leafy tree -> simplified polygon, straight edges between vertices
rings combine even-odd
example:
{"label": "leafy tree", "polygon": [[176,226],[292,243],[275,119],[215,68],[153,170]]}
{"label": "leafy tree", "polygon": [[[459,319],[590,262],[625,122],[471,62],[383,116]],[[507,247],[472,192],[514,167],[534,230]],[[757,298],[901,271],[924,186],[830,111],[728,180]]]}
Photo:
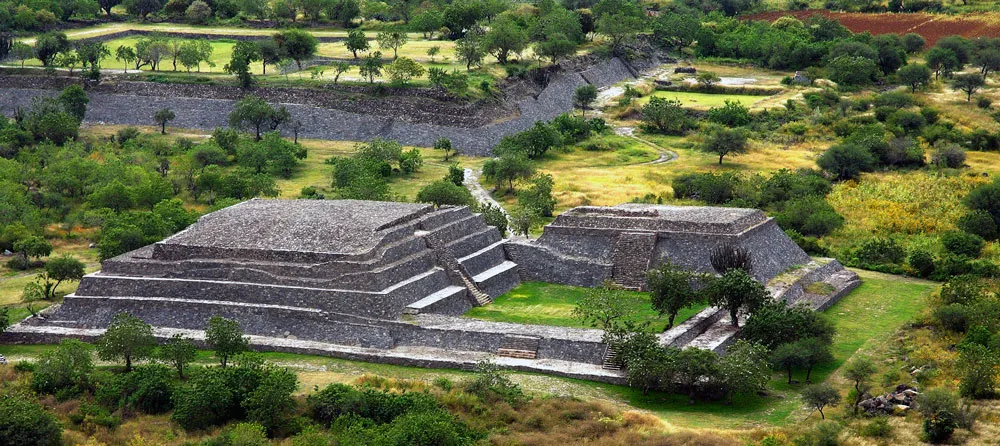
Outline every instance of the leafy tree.
{"label": "leafy tree", "polygon": [[870,391],[872,385],[870,381],[871,377],[876,373],[877,369],[870,357],[864,356],[859,356],[848,362],[844,370],[844,377],[853,383],[853,389],[852,393],[854,397],[853,409],[855,414],[858,414],[859,404],[863,399],[865,394]]}
{"label": "leafy tree", "polygon": [[687,347],[676,355],[674,365],[674,376],[681,388],[688,390],[689,402],[694,402],[698,386],[703,383],[715,381],[719,373],[719,356],[711,351],[694,347]]}
{"label": "leafy tree", "polygon": [[74,84],[63,89],[57,99],[64,109],[79,121],[83,121],[86,111],[86,109],[89,99],[86,93],[80,85]]}
{"label": "leafy tree", "polygon": [[586,324],[596,328],[607,330],[631,321],[637,316],[637,309],[641,307],[641,300],[633,294],[610,282],[606,282],[603,286],[589,289],[585,294],[576,304],[573,310],[573,314]]}
{"label": "leafy tree", "polygon": [[107,330],[100,338],[96,344],[99,358],[103,360],[111,360],[122,359],[125,363],[125,372],[131,372],[133,360],[139,360],[151,357],[156,344],[151,325],[127,312],[122,312],[115,315]]}
{"label": "leafy tree", "polygon": [[36,38],[34,48],[35,56],[42,62],[43,66],[47,67],[51,65],[56,55],[70,50],[70,43],[65,33],[59,32],[51,32],[40,35]]}
{"label": "leafy tree", "polygon": [[179,378],[184,380],[184,367],[195,359],[196,355],[196,348],[193,342],[180,334],[175,334],[173,337],[160,347],[158,353],[159,359],[169,364],[176,369]]}
{"label": "leafy tree", "polygon": [[125,0],[124,5],[128,13],[138,17],[145,21],[149,15],[162,9],[163,5],[162,0]]}
{"label": "leafy tree", "polygon": [[416,15],[411,19],[410,24],[414,30],[423,34],[424,39],[427,39],[440,29],[443,23],[443,18],[440,11],[429,9],[430,10],[425,10]]}
{"label": "leafy tree", "polygon": [[435,63],[435,56],[439,54],[440,52],[440,46],[435,45],[427,49],[426,53],[431,59],[431,63]]}
{"label": "leafy tree", "polygon": [[122,0],[97,0],[100,7],[102,9],[105,11],[106,15],[110,17],[112,8],[122,3]]}
{"label": "leafy tree", "polygon": [[[711,90],[713,85],[721,81],[720,77],[716,73],[708,71],[702,71],[697,74],[696,79],[698,83],[702,85],[705,90]],[[733,103],[739,104],[738,100]],[[727,104],[728,106],[728,99]]]}
{"label": "leafy tree", "polygon": [[585,112],[597,98],[598,91],[595,85],[589,83],[576,89],[573,99],[576,107],[580,108],[583,116],[585,116]]}
{"label": "leafy tree", "polygon": [[715,123],[729,127],[739,127],[749,125],[752,121],[752,117],[750,113],[749,108],[738,101],[733,101],[726,99],[723,107],[714,107],[710,109],[707,115],[708,120]]}
{"label": "leafy tree", "polygon": [[962,201],[965,206],[973,210],[980,210],[989,213],[996,222],[1000,225],[1000,180],[994,180],[993,182],[976,187],[965,196]]}
{"label": "leafy tree", "polygon": [[10,56],[16,60],[20,61],[21,68],[24,68],[24,63],[25,61],[34,57],[34,49],[29,45],[23,42],[17,41],[12,44],[10,52]]}
{"label": "leafy tree", "polygon": [[808,352],[805,351],[800,344],[793,342],[780,345],[772,351],[769,359],[774,369],[783,370],[787,371],[788,384],[792,384],[792,369],[806,366],[808,358]]}
{"label": "leafy tree", "polygon": [[481,38],[473,33],[469,33],[464,37],[456,42],[455,52],[458,58],[466,63],[467,71],[471,71],[471,65],[480,65],[487,51],[480,39]]}
{"label": "leafy tree", "polygon": [[829,362],[833,360],[831,349],[831,344],[830,340],[817,338],[806,338],[797,342],[806,354],[805,358],[806,376],[806,383],[811,382],[811,371],[817,365]]}
{"label": "leafy tree", "polygon": [[338,83],[340,75],[350,70],[351,66],[348,62],[342,61],[338,61],[333,64],[333,68],[335,73],[334,84]]}
{"label": "leafy tree", "polygon": [[249,338],[245,337],[239,323],[233,320],[217,316],[212,316],[209,321],[205,332],[206,342],[215,352],[215,356],[220,359],[220,363],[222,367],[226,367],[228,359],[233,356],[249,349]]}
{"label": "leafy tree", "polygon": [[291,118],[284,106],[275,108],[259,97],[252,95],[247,95],[235,104],[228,117],[229,125],[234,128],[245,129],[253,129],[256,138],[259,142],[262,138],[262,130],[273,130]]}
{"label": "leafy tree", "polygon": [[863,86],[868,85],[878,78],[879,69],[874,60],[865,57],[844,55],[837,57],[830,62],[827,67],[830,80],[848,86]]}
{"label": "leafy tree", "polygon": [[804,235],[820,237],[828,234],[843,225],[844,220],[829,203],[819,196],[812,196],[789,200],[782,211],[778,214],[776,220],[783,229],[792,229]]}
{"label": "leafy tree", "polygon": [[418,77],[423,75],[426,71],[422,65],[407,57],[397,58],[397,59],[385,68],[386,73],[392,82],[406,85],[412,77]]}
{"label": "leafy tree", "polygon": [[369,79],[369,83],[374,83],[374,78],[382,73],[383,63],[381,59],[382,53],[376,50],[375,52],[371,53],[364,58],[359,68],[359,73],[362,77],[366,77]]}
{"label": "leafy tree", "polygon": [[911,91],[915,93],[917,89],[929,83],[931,75],[931,69],[925,65],[917,64],[909,64],[899,69],[897,73],[897,76],[900,82],[911,87]]}
{"label": "leafy tree", "polygon": [[604,14],[597,17],[596,24],[596,31],[608,38],[609,45],[613,54],[620,54],[622,50],[623,45],[634,40],[637,34],[642,31],[645,24],[641,16],[636,16],[622,12],[611,14]]}
{"label": "leafy tree", "polygon": [[99,70],[101,62],[104,58],[110,56],[110,50],[101,42],[92,42],[77,45],[77,52],[84,67],[89,67],[95,70]]}
{"label": "leafy tree", "polygon": [[977,235],[986,240],[995,241],[1000,236],[1000,232],[997,225],[990,214],[983,210],[976,209],[968,212],[957,220],[956,225],[959,229],[968,233]]}
{"label": "leafy tree", "polygon": [[724,308],[730,313],[731,322],[734,327],[738,326],[738,313],[742,310],[753,313],[770,299],[770,295],[764,286],[742,269],[731,269],[722,274],[722,276],[710,282],[706,288],[707,295],[712,305]]}
{"label": "leafy tree", "polygon": [[534,212],[543,217],[552,217],[556,202],[551,194],[554,184],[554,180],[552,176],[548,174],[542,174],[534,177],[530,182],[527,188],[518,193],[518,202],[521,207],[532,209]]}
{"label": "leafy tree", "polygon": [[354,29],[349,31],[347,39],[345,40],[345,44],[348,50],[352,52],[354,59],[358,59],[358,51],[365,52],[370,49],[370,44],[362,29]]}
{"label": "leafy tree", "polygon": [[800,339],[811,338],[817,338],[831,343],[835,330],[833,326],[822,314],[802,305],[787,305],[784,301],[766,303],[759,308],[750,316],[741,331],[741,337],[755,343],[761,344],[772,350],[782,344],[794,342]]}
{"label": "leafy tree", "polygon": [[161,134],[165,134],[165,127],[167,123],[172,120],[176,117],[174,112],[168,108],[164,108],[155,112],[153,116],[154,120],[157,124],[161,126]]}
{"label": "leafy tree", "polygon": [[79,260],[74,257],[68,255],[64,255],[50,260],[45,265],[46,298],[55,298],[55,293],[59,285],[65,281],[78,281],[82,279],[84,275],[84,264]]}
{"label": "leafy tree", "polygon": [[906,52],[898,35],[892,34],[883,34],[873,38],[873,45],[876,51],[879,67],[884,75],[891,75],[902,66],[907,64]]}
{"label": "leafy tree", "polygon": [[500,206],[489,203],[481,203],[477,205],[477,210],[488,225],[496,228],[502,237],[506,237],[508,232],[508,227],[509,223],[507,214]]}
{"label": "leafy tree", "polygon": [[705,152],[719,155],[719,163],[721,166],[724,156],[731,154],[736,154],[745,153],[749,150],[746,133],[741,129],[730,129],[722,127],[715,127],[707,131],[704,141],[698,148]]}
{"label": "leafy tree", "polygon": [[807,387],[802,390],[802,397],[804,402],[810,407],[818,411],[821,415],[821,419],[825,419],[825,415],[823,411],[827,406],[835,406],[840,403],[841,397],[837,390],[828,384],[824,383]]}
{"label": "leafy tree", "polygon": [[908,33],[902,36],[902,44],[907,53],[911,53],[912,54],[921,52],[924,48],[926,44],[925,39],[920,35],[916,33]]}
{"label": "leafy tree", "polygon": [[704,278],[700,275],[668,261],[655,268],[648,271],[646,278],[646,286],[650,293],[651,305],[659,314],[669,316],[665,331],[673,327],[675,317],[680,310],[699,303],[702,298],[696,288]]}
{"label": "leafy tree", "polygon": [[57,446],[62,444],[62,429],[57,418],[53,415],[45,411],[44,407],[24,396],[12,392],[0,395],[0,444],[15,446]]}
{"label": "leafy tree", "polygon": [[771,376],[767,362],[768,352],[766,347],[743,340],[739,340],[727,349],[726,354],[719,359],[719,369],[725,388],[731,402],[733,395],[754,394],[765,390]]}
{"label": "leafy tree", "polygon": [[52,251],[52,246],[43,237],[37,236],[28,236],[14,243],[13,247],[14,251],[18,253],[27,261],[33,257],[38,258],[50,255]]}
{"label": "leafy tree", "polygon": [[251,88],[255,82],[249,67],[251,63],[261,60],[260,48],[252,42],[244,41],[238,41],[235,45],[231,55],[230,62],[223,67],[224,71],[230,74],[236,75],[242,88]]}
{"label": "leafy tree", "polygon": [[482,37],[482,44],[487,52],[495,56],[500,64],[507,64],[509,59],[510,55],[518,55],[526,49],[530,40],[528,30],[523,27],[514,16],[510,15],[504,14],[491,23],[490,28]]}
{"label": "leafy tree", "polygon": [[398,59],[398,49],[400,48],[408,42],[408,38],[405,33],[396,31],[388,31],[384,32],[377,33],[376,40],[380,48],[384,50],[391,49],[393,50],[394,60]]}
{"label": "leafy tree", "polygon": [[213,12],[210,6],[205,2],[201,0],[196,0],[185,10],[185,16],[189,22],[197,24],[202,24],[212,17]]}
{"label": "leafy tree", "polygon": [[979,89],[985,85],[985,80],[983,75],[975,73],[964,73],[955,75],[952,82],[952,86],[954,89],[963,91],[967,93],[967,101],[971,102],[971,96]]}
{"label": "leafy tree", "polygon": [[474,201],[472,196],[468,189],[446,180],[440,180],[429,184],[421,189],[416,196],[416,201],[435,204],[436,206],[449,205],[471,205]]}
{"label": "leafy tree", "polygon": [[871,153],[866,149],[859,145],[851,143],[841,143],[830,148],[819,157],[817,164],[825,170],[833,174],[839,180],[844,180],[855,179],[863,172],[869,172],[873,170],[875,160]]}
{"label": "leafy tree", "polygon": [[444,160],[445,162],[449,161],[450,157],[450,153],[454,151],[451,140],[446,137],[441,137],[435,141],[433,148],[436,150],[440,150],[444,152]]}
{"label": "leafy tree", "polygon": [[982,345],[969,343],[962,346],[957,366],[961,377],[959,389],[962,396],[977,398],[991,398],[996,395],[997,377],[1000,370],[1000,356],[988,347]]}
{"label": "leafy tree", "polygon": [[988,76],[990,72],[994,72],[1000,70],[1000,49],[994,48],[984,48],[975,54],[973,64],[980,67],[980,72],[984,77]]}
{"label": "leafy tree", "polygon": [[127,75],[128,65],[138,60],[135,50],[131,47],[122,45],[118,47],[115,53],[115,59],[123,63],[124,65],[124,70]]}
{"label": "leafy tree", "polygon": [[649,101],[642,109],[642,120],[644,129],[651,132],[673,135],[682,135],[688,130],[695,127],[695,123],[690,119],[678,100],[670,100],[659,97],[653,96]]}
{"label": "leafy tree", "polygon": [[273,434],[286,424],[295,412],[296,402],[292,395],[298,387],[297,375],[286,368],[270,368],[264,374],[258,386],[243,399],[241,406],[247,411],[247,420],[259,424]]}
{"label": "leafy tree", "polygon": [[302,70],[302,61],[313,58],[316,54],[318,43],[317,39],[310,33],[305,31],[292,29],[280,32],[274,36],[274,40],[278,43],[278,45],[288,57],[295,61],[299,70]]}
{"label": "leafy tree", "polygon": [[575,53],[577,44],[562,33],[553,35],[550,39],[535,42],[534,48],[535,54],[542,58],[549,58],[554,65],[561,59],[571,56]]}
{"label": "leafy tree", "polygon": [[951,72],[955,71],[961,67],[958,57],[952,50],[938,47],[934,47],[929,50],[925,56],[925,61],[928,67],[934,71],[936,80],[942,74],[949,76]]}
{"label": "leafy tree", "polygon": [[494,159],[488,160],[483,167],[483,173],[486,178],[493,181],[498,188],[504,183],[508,184],[507,193],[513,193],[515,181],[533,176],[535,172],[535,168],[531,161],[524,155],[510,154],[506,154]]}

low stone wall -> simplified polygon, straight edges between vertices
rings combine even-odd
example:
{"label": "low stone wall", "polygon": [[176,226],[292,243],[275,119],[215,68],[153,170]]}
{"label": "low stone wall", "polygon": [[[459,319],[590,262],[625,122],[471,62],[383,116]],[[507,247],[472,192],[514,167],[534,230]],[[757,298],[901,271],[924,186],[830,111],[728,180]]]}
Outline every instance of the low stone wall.
{"label": "low stone wall", "polygon": [[600,285],[612,276],[612,267],[610,263],[604,264],[585,259],[565,256],[540,245],[522,242],[510,242],[504,245],[507,254],[514,262],[518,263],[521,281],[536,281],[556,283],[585,287],[594,287]]}

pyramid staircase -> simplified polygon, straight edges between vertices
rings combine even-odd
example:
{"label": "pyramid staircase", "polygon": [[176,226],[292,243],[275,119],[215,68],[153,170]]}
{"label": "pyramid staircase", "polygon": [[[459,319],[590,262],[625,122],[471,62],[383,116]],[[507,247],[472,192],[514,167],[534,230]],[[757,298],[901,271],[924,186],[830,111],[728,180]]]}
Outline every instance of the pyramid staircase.
{"label": "pyramid staircase", "polygon": [[538,354],[538,350],[541,338],[533,336],[515,335],[505,335],[501,342],[501,344],[496,353],[500,356],[523,359],[536,359]]}

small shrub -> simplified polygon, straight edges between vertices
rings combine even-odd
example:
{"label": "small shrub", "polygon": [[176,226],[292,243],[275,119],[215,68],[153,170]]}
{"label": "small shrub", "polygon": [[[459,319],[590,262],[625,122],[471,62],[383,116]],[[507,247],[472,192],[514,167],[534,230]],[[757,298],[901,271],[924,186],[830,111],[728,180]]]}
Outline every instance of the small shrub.
{"label": "small shrub", "polygon": [[917,276],[927,278],[934,272],[935,266],[935,261],[933,255],[927,251],[918,249],[911,252],[907,260],[908,265],[913,269]]}
{"label": "small shrub", "polygon": [[865,437],[874,438],[887,438],[891,437],[892,431],[892,427],[888,422],[888,417],[877,417],[861,428],[861,435]]}
{"label": "small shrub", "polygon": [[980,236],[962,231],[948,231],[941,235],[940,239],[946,250],[951,253],[960,256],[966,256],[972,258],[978,258],[980,255],[985,245],[984,239]]}
{"label": "small shrub", "polygon": [[875,238],[865,242],[855,253],[856,257],[861,263],[870,265],[887,264],[899,264],[905,259],[906,253],[904,249],[895,239],[889,238]]}
{"label": "small shrub", "polygon": [[981,108],[982,109],[988,109],[990,108],[992,104],[992,100],[987,97],[983,96],[979,96],[976,103],[977,107]]}
{"label": "small shrub", "polygon": [[965,332],[968,326],[969,310],[967,306],[958,303],[941,306],[934,311],[934,317],[942,327],[957,332]]}
{"label": "small shrub", "polygon": [[966,158],[966,151],[960,146],[953,143],[948,143],[940,144],[935,144],[935,149],[931,156],[931,162],[937,166],[951,168],[959,168],[964,166]]}
{"label": "small shrub", "polygon": [[438,388],[445,391],[449,391],[453,388],[453,384],[451,380],[445,377],[438,377],[433,380],[433,385]]}
{"label": "small shrub", "polygon": [[922,426],[925,441],[936,444],[947,442],[951,437],[957,427],[957,423],[953,414],[949,411],[941,410],[936,413],[931,417],[925,420]]}
{"label": "small shrub", "polygon": [[956,225],[959,229],[968,233],[977,235],[986,240],[997,240],[998,236],[1000,232],[996,223],[990,213],[980,209],[970,211],[958,219]]}
{"label": "small shrub", "polygon": [[61,442],[62,429],[55,416],[47,412],[41,405],[24,397],[11,394],[9,395],[0,395],[0,444],[7,445],[44,446],[58,446]]}
{"label": "small shrub", "polygon": [[788,201],[783,211],[777,215],[776,221],[784,229],[791,229],[808,236],[823,236],[828,234],[843,225],[844,219],[835,211],[833,207],[822,198],[818,197],[805,197]]}

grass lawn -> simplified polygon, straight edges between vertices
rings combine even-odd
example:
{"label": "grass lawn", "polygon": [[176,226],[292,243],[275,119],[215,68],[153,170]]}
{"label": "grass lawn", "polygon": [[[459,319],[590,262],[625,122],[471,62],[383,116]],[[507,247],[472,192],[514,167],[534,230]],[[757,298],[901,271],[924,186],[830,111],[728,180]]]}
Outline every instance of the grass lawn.
{"label": "grass lawn", "polygon": [[[582,299],[590,289],[586,288],[540,282],[526,282],[496,298],[493,304],[472,309],[464,316],[492,321],[583,328],[592,328],[580,321],[572,312],[577,302]],[[639,319],[651,323],[650,329],[660,333],[665,328],[667,320],[650,307],[648,293],[638,292],[629,292],[641,300],[642,304],[635,309]],[[675,324],[679,324],[703,309],[703,305],[683,309],[675,319]]]}
{"label": "grass lawn", "polygon": [[683,107],[698,109],[705,109],[722,106],[727,100],[739,102],[748,107],[752,107],[756,103],[768,98],[768,96],[760,95],[726,94],[722,93],[718,94],[680,91],[656,91],[650,95],[636,100],[636,104],[640,105],[644,105],[649,102],[649,97],[661,97],[670,100],[676,100],[680,101]]}

